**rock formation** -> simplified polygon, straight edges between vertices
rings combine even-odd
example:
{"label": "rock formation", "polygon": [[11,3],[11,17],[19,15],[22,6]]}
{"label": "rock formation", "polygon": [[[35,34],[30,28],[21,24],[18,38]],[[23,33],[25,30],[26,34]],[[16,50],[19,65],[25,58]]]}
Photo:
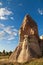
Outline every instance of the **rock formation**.
{"label": "rock formation", "polygon": [[27,14],[24,18],[22,25],[19,31],[20,37],[20,41],[21,43],[24,39],[24,35],[28,35],[30,37],[32,35],[34,35],[38,40],[38,30],[36,22],[28,15]]}
{"label": "rock formation", "polygon": [[39,37],[41,38],[39,39],[42,39],[43,41],[43,35]]}
{"label": "rock formation", "polygon": [[20,39],[20,40],[19,44],[15,50],[11,55],[9,59],[12,63],[12,61],[15,62],[20,62],[21,63],[28,62],[33,58],[40,57],[42,55],[41,50],[39,46],[39,41],[38,28],[36,22],[28,15],[27,14],[24,18],[23,22],[19,31]]}
{"label": "rock formation", "polygon": [[42,53],[42,57],[43,55],[43,35],[39,37],[41,38],[40,39],[39,43]]}

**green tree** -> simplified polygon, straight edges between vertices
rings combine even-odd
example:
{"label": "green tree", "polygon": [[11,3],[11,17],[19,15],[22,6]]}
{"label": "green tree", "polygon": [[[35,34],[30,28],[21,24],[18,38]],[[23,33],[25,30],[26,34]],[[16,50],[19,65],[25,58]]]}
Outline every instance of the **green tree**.
{"label": "green tree", "polygon": [[2,52],[0,52],[0,57],[2,54]]}
{"label": "green tree", "polygon": [[4,49],[2,54],[5,55],[5,51]]}
{"label": "green tree", "polygon": [[6,52],[5,55],[9,55],[9,52]]}
{"label": "green tree", "polygon": [[12,51],[10,51],[9,53],[9,57],[11,55]]}

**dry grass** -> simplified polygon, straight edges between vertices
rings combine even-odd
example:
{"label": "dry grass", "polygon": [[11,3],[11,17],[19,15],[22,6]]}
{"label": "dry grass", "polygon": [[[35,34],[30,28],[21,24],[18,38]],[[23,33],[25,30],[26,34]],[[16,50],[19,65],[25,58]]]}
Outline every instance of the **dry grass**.
{"label": "dry grass", "polygon": [[43,58],[36,59],[38,58],[34,59],[28,63],[21,63],[23,64],[17,63],[15,63],[11,62],[13,63],[9,62],[8,57],[4,58],[4,56],[1,60],[0,58],[0,65],[43,65]]}
{"label": "dry grass", "polygon": [[0,56],[0,59],[8,59],[9,58],[8,54],[7,56]]}

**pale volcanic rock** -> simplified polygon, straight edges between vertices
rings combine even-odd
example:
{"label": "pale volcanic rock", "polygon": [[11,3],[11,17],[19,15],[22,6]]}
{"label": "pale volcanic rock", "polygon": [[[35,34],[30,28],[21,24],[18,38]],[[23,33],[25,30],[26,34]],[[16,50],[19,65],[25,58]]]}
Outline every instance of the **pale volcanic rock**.
{"label": "pale volcanic rock", "polygon": [[29,35],[27,36],[34,35],[38,40],[39,35],[38,37],[38,30],[36,22],[28,15],[27,14],[24,18],[23,22],[19,31],[20,37],[20,39],[21,43],[24,39],[24,35]]}
{"label": "pale volcanic rock", "polygon": [[31,55],[29,48],[29,44],[28,39],[26,36],[25,38],[22,45],[22,49],[20,54],[18,58],[18,62],[24,62],[22,63],[30,61],[32,56]]}
{"label": "pale volcanic rock", "polygon": [[23,22],[20,28],[19,33],[20,39],[19,44],[15,50],[11,55],[9,58],[10,62],[17,62],[21,63],[28,62],[33,58],[36,58],[42,56],[42,53],[39,45],[39,41],[38,28],[36,22],[28,15],[27,14],[24,18]]}
{"label": "pale volcanic rock", "polygon": [[40,40],[39,44],[42,52],[42,57],[43,55],[43,35],[40,36]]}
{"label": "pale volcanic rock", "polygon": [[41,34],[40,39],[43,39],[43,35],[42,36]]}

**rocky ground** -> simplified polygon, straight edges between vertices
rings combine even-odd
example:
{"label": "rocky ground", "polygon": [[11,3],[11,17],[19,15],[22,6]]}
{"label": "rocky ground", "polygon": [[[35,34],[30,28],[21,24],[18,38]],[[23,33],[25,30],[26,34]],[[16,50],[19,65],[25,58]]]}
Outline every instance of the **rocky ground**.
{"label": "rocky ground", "polygon": [[6,60],[4,59],[0,60],[0,65],[43,65],[43,58],[38,58],[40,59],[35,58],[37,59],[34,59],[28,63],[29,62],[25,63],[17,63],[9,62],[7,58]]}

